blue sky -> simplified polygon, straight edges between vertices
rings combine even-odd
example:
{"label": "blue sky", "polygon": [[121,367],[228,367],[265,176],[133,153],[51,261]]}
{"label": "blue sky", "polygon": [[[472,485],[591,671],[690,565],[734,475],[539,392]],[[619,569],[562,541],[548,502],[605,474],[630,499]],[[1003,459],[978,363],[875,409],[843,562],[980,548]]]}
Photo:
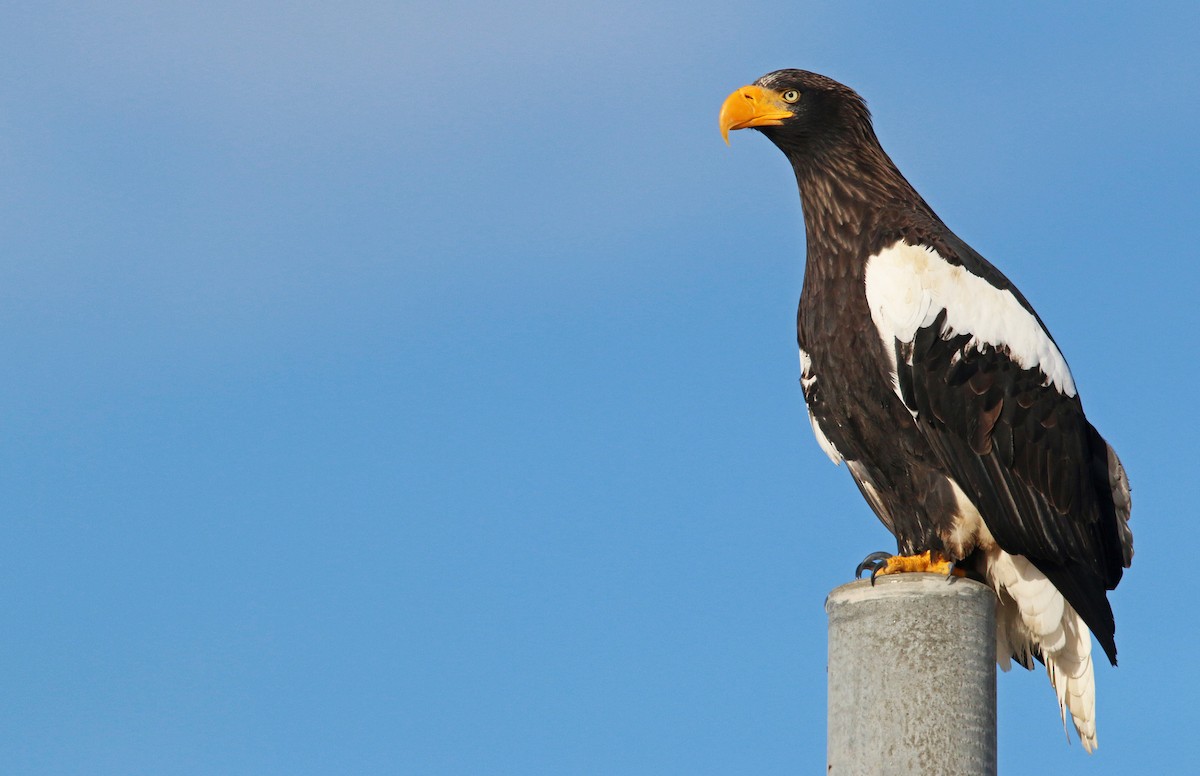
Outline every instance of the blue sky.
{"label": "blue sky", "polygon": [[1200,681],[1191,653],[1200,634],[1187,582],[1197,491],[1193,388],[1200,380],[1195,242],[1200,7],[1176,2],[1097,11],[1090,3],[1014,4],[993,15],[951,3],[555,3],[508,8],[479,3],[44,4],[0,9],[7,77],[0,79],[0,352],[1,660],[0,757],[11,774],[697,774],[818,772],[824,761],[825,597],[867,552],[893,546],[843,470],[832,467],[811,436],[799,391],[793,320],[803,269],[803,232],[794,181],[781,154],[750,131],[722,146],[715,117],[726,93],[777,67],[804,67],[841,79],[867,96],[884,147],[949,225],[1020,284],[1067,354],[1091,418],[1122,454],[1134,485],[1135,564],[1114,598],[1122,667],[1098,669],[1100,752],[1091,758],[1066,741],[1045,675],[1021,672],[999,677],[1001,772],[1127,773],[1189,768]]}

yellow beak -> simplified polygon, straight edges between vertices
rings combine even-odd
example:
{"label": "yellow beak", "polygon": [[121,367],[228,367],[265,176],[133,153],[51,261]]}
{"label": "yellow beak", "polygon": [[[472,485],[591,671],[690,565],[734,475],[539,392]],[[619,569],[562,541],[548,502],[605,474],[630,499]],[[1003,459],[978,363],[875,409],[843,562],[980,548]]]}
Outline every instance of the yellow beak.
{"label": "yellow beak", "polygon": [[752,127],[781,125],[784,119],[791,118],[795,114],[788,108],[780,93],[752,85],[742,87],[734,92],[726,99],[721,108],[719,118],[721,134],[727,145],[729,144],[728,131]]}

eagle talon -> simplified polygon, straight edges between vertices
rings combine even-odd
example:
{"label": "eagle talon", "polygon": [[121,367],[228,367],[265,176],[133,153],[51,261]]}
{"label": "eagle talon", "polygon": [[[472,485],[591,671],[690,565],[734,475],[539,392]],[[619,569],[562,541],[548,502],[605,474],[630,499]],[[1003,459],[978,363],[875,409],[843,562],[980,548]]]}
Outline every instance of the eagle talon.
{"label": "eagle talon", "polygon": [[892,558],[892,553],[880,551],[872,553],[865,558],[856,568],[855,573],[855,578],[860,578],[864,571],[871,570],[871,574],[870,578],[872,586],[874,585],[876,576],[882,568],[886,567],[888,559]]}

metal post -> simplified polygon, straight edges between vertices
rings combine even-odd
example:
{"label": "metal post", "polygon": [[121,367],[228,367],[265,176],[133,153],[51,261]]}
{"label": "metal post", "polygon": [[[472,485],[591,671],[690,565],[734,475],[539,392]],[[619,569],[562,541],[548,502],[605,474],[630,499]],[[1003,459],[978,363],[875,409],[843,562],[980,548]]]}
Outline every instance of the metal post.
{"label": "metal post", "polygon": [[968,579],[920,573],[903,573],[877,577],[874,587],[865,579],[833,589],[826,602],[829,626],[827,771],[830,776],[863,776],[871,774],[939,776],[996,775],[996,743],[995,593],[986,586]]}

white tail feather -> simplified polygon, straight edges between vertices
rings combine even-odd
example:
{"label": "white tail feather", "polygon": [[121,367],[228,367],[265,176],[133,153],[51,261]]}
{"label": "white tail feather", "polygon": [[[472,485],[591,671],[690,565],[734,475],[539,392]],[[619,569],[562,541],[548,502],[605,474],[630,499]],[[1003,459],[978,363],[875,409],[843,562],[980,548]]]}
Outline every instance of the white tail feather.
{"label": "white tail feather", "polygon": [[1011,656],[1027,668],[1032,668],[1032,654],[1040,653],[1058,700],[1064,724],[1069,713],[1084,748],[1090,753],[1097,748],[1095,716],[1095,688],[1091,654],[1091,634],[1082,619],[1047,578],[1029,560],[995,549],[987,554],[986,574],[997,592],[997,660],[1003,670],[1009,670]]}
{"label": "white tail feather", "polygon": [[1091,654],[1091,635],[1082,619],[1068,604],[1064,616],[1064,629],[1068,635],[1067,643],[1064,648],[1052,653],[1043,653],[1048,674],[1058,696],[1060,708],[1065,726],[1067,713],[1070,713],[1076,730],[1084,747],[1090,753],[1097,748],[1095,717],[1095,688]]}

